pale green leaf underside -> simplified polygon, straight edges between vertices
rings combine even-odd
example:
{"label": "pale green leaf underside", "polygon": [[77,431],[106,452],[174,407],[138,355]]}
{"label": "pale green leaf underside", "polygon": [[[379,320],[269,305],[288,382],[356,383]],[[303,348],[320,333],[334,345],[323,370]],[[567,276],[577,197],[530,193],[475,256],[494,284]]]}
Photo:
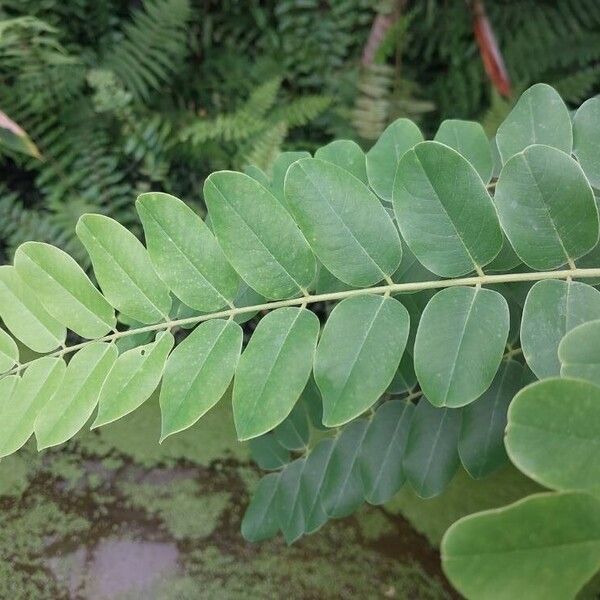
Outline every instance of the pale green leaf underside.
{"label": "pale green leaf underside", "polygon": [[43,353],[50,352],[65,342],[66,329],[44,309],[39,301],[18,275],[14,267],[10,266],[0,266],[0,317],[9,331],[18,339],[35,352]]}
{"label": "pale green leaf underside", "polygon": [[411,150],[405,153],[398,166],[394,183],[393,204],[397,222],[404,239],[418,260],[430,271],[444,277],[456,277],[480,269],[493,260],[502,248],[502,234],[494,206],[482,180],[472,165],[456,151],[441,143],[428,141],[418,144]]}
{"label": "pale green leaf underside", "polygon": [[116,322],[113,308],[94,286],[75,260],[58,248],[39,242],[27,242],[18,248],[15,254],[14,264],[19,277],[31,288],[46,311],[57,321],[82,337],[91,339],[103,336],[115,326]]}
{"label": "pale green leaf underside", "polygon": [[520,391],[510,405],[506,435],[506,449],[513,463],[529,477],[547,487],[560,490],[587,490],[597,493],[600,489],[600,431],[598,425],[600,421],[600,387],[589,382],[572,379],[549,379],[532,384]]}
{"label": "pale green leaf underside", "polygon": [[5,372],[12,368],[19,360],[19,354],[17,346],[15,342],[11,336],[7,334],[4,330],[0,329],[0,374]]}
{"label": "pale green leaf underside", "polygon": [[153,324],[166,318],[171,307],[171,299],[168,289],[158,276],[151,262],[147,251],[135,236],[116,221],[102,215],[88,214],[80,217],[76,230],[78,236],[90,256],[98,282],[105,296],[113,306],[126,315],[142,323]]}
{"label": "pale green leaf underside", "polygon": [[451,582],[465,597],[475,599],[513,600],[518,597],[533,600],[561,600],[574,597],[578,591],[597,570],[600,559],[600,499],[583,493],[535,494],[508,506],[468,516],[453,524],[443,537],[441,549],[443,570]]}

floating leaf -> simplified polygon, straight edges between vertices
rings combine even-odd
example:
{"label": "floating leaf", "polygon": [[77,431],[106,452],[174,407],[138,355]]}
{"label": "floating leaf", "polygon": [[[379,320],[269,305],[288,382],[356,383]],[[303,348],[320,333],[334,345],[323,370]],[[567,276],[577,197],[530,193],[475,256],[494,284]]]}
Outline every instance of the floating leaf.
{"label": "floating leaf", "polygon": [[34,425],[37,417],[60,386],[65,372],[65,364],[62,359],[47,357],[43,357],[34,361],[29,365],[21,378],[15,378],[12,382],[16,384],[10,393],[2,388],[3,382],[12,378],[3,379],[0,383],[0,457],[8,456],[23,446],[34,432]]}
{"label": "floating leaf", "polygon": [[370,186],[380,198],[388,202],[392,202],[392,197],[397,165],[404,154],[418,143],[423,141],[423,136],[417,125],[408,119],[400,118],[395,121],[386,128],[375,144],[366,155],[367,171]]}
{"label": "floating leaf", "polygon": [[147,251],[135,236],[124,227],[112,219],[102,215],[86,214],[79,219],[76,229],[77,234],[90,256],[98,282],[107,300],[120,311],[126,315],[143,323],[150,324],[167,319],[171,306],[171,299],[168,289],[158,276],[151,262]]}
{"label": "floating leaf", "polygon": [[234,417],[239,440],[245,440],[261,435],[277,426],[287,417],[303,391],[310,375],[319,329],[319,321],[315,314],[305,309],[288,307],[275,310],[262,319],[256,329],[241,358],[234,383],[233,396]]}
{"label": "floating leaf", "polygon": [[531,600],[562,600],[575,597],[578,591],[597,571],[600,560],[600,499],[581,493],[551,493],[533,495],[503,508],[486,511],[462,518],[451,526],[444,536],[441,547],[443,570],[457,590],[467,598],[478,599],[512,600],[516,598]]}
{"label": "floating leaf", "polygon": [[17,249],[14,260],[16,271],[25,284],[30,287],[47,312],[60,323],[64,325],[82,337],[91,339],[103,336],[115,326],[116,322],[113,308],[94,286],[79,265],[68,254],[53,246],[38,242],[26,242]]}
{"label": "floating leaf", "polygon": [[581,105],[577,111],[573,120],[573,152],[579,162],[589,181],[594,188],[600,189],[600,100],[596,97],[588,100]]}
{"label": "floating leaf", "polygon": [[504,166],[496,186],[494,201],[504,230],[517,255],[531,268],[542,270],[552,269],[583,256],[596,246],[599,234],[598,213],[592,190],[581,168],[576,161],[559,150],[547,146],[535,145],[512,157]]}
{"label": "floating leaf", "polygon": [[404,239],[418,260],[430,271],[444,277],[457,277],[481,268],[493,260],[502,248],[502,234],[494,206],[482,180],[472,165],[455,150],[438,142],[431,141],[418,144],[404,155],[398,166],[394,185],[393,204],[397,222]]}
{"label": "floating leaf", "polygon": [[564,377],[570,377],[584,379],[600,386],[600,320],[583,323],[568,332],[559,344],[558,355],[561,364],[560,375]]}
{"label": "floating leaf", "polygon": [[434,140],[442,143],[454,149],[473,165],[485,184],[491,180],[493,166],[492,161],[491,145],[483,128],[478,122],[448,119],[442,122],[435,136]]}
{"label": "floating leaf", "polygon": [[462,464],[471,476],[478,479],[485,477],[507,462],[507,457],[504,445],[504,432],[507,420],[507,413],[508,407],[515,395],[523,385],[523,366],[514,360],[507,360],[502,363],[489,389],[479,399],[465,407],[462,412],[462,421],[458,448]]}
{"label": "floating leaf", "polygon": [[167,358],[174,345],[175,340],[170,332],[165,332],[155,342],[129,350],[120,355],[110,371],[104,384],[99,399],[98,413],[92,427],[93,428],[112,422],[128,414],[137,408],[151,396],[157,387],[162,377]]}
{"label": "floating leaf", "polygon": [[365,499],[372,504],[383,504],[387,502],[399,491],[405,480],[402,464],[402,460],[407,442],[410,425],[414,410],[414,404],[403,400],[387,401],[379,408],[370,422],[361,447],[359,458],[359,469],[364,488]]}
{"label": "floating leaf", "polygon": [[423,312],[416,337],[414,351],[415,371],[422,390],[432,404],[436,406],[458,407],[468,404],[480,396],[490,385],[500,365],[508,335],[510,323],[509,308],[503,296],[495,291],[479,288],[456,287],[444,289],[435,295]]}
{"label": "floating leaf", "polygon": [[508,414],[508,425],[506,431],[506,449],[513,463],[530,478],[546,487],[562,490],[581,490],[600,491],[600,462],[598,456],[600,449],[600,432],[598,428],[600,421],[600,387],[588,382],[574,379],[548,379],[528,386],[519,392],[511,404]]}
{"label": "floating leaf", "polygon": [[266,298],[279,299],[299,295],[311,284],[316,274],[316,262],[307,243],[289,214],[276,197],[257,182],[244,174],[224,171],[209,175],[204,184],[204,194],[216,236],[228,259],[236,270],[249,285]]}
{"label": "floating leaf", "polygon": [[201,324],[173,351],[166,364],[159,400],[162,414],[161,441],[170,435],[188,428],[217,403],[228,388],[237,367],[240,355],[243,335],[240,326],[234,322],[220,319],[212,319]]}
{"label": "floating leaf", "polygon": [[135,203],[143,225],[149,255],[159,275],[178,298],[187,305],[201,311],[215,311],[230,303],[236,296],[239,284],[239,278],[226,259],[214,236],[199,216],[185,204],[176,198],[165,193],[147,193],[141,195]]}
{"label": "floating leaf", "polygon": [[44,353],[50,352],[65,342],[66,329],[46,311],[31,290],[27,288],[13,266],[0,266],[0,317],[9,331],[18,339],[35,352]]}
{"label": "floating leaf", "polygon": [[550,85],[539,83],[534,85],[524,92],[511,112],[505,120],[499,127],[496,137],[498,149],[503,163],[507,162],[511,157],[533,144],[542,144],[556,148],[567,154],[571,154],[573,138],[571,121],[568,110],[558,93]]}
{"label": "floating leaf", "polygon": [[440,494],[445,488],[455,474],[460,462],[457,447],[462,415],[458,409],[436,408],[429,403],[426,398],[422,398],[419,402],[412,418],[402,464],[405,476],[418,496],[422,498],[429,498]]}
{"label": "floating leaf", "polygon": [[375,403],[385,391],[391,382],[397,369],[408,338],[409,326],[408,312],[396,299],[370,295],[344,299],[333,310],[323,330],[315,358],[314,376],[323,398],[323,423],[329,427],[342,425],[359,415]]}
{"label": "floating leaf", "polygon": [[105,380],[117,357],[117,348],[112,344],[96,342],[88,345],[75,354],[69,363],[60,385],[55,393],[47,402],[37,417],[34,428],[39,450],[60,444],[68,440],[79,431],[90,417],[97,403],[99,395]]}
{"label": "floating leaf", "polygon": [[366,185],[343,169],[331,163],[316,159],[302,159],[291,166],[287,174],[285,187],[286,203],[292,215],[307,239],[316,256],[331,273],[343,282],[356,287],[369,286],[393,274],[400,264],[402,251],[399,235],[388,214],[377,198]]}
{"label": "floating leaf", "polygon": [[364,152],[355,142],[348,140],[336,140],[316,150],[315,158],[332,163],[350,172],[357,178],[367,185],[369,184],[366,168],[366,157]]}
{"label": "floating leaf", "polygon": [[565,334],[580,324],[600,318],[600,291],[584,283],[569,281],[547,280],[536,283],[530,290],[524,307],[521,325],[521,342],[523,353],[528,365],[539,379],[560,375],[560,363],[558,355],[558,347]]}

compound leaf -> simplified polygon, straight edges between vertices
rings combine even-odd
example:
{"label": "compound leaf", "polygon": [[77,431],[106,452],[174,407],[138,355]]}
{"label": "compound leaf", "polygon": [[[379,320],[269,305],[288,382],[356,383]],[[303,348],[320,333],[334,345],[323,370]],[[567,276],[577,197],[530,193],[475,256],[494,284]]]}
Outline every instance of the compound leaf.
{"label": "compound leaf", "polygon": [[0,329],[0,373],[4,373],[13,367],[19,361],[19,353],[18,348],[13,338],[2,329]]}
{"label": "compound leaf", "polygon": [[596,97],[588,100],[581,105],[577,111],[573,120],[573,152],[592,186],[598,190],[600,187],[600,100]]}
{"label": "compound leaf", "polygon": [[587,380],[600,386],[600,321],[596,320],[581,324],[568,332],[559,344],[558,354],[561,365],[560,375],[564,377],[572,377]]}
{"label": "compound leaf", "polygon": [[362,149],[354,141],[346,140],[336,140],[320,148],[315,153],[315,158],[332,163],[350,172],[357,178],[367,185],[369,185],[366,168],[366,156]]}
{"label": "compound leaf", "polygon": [[280,477],[280,473],[272,473],[265,476],[260,480],[249,505],[244,515],[241,525],[241,532],[244,538],[251,542],[257,542],[265,540],[275,536],[279,528],[274,507],[276,495]]}

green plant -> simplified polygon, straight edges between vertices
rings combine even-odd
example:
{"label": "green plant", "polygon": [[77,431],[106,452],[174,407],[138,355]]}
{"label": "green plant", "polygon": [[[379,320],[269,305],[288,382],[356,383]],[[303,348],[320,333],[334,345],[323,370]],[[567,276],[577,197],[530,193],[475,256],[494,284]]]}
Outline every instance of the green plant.
{"label": "green plant", "polygon": [[[502,167],[495,180],[491,146],[480,125],[462,121],[444,121],[433,141],[425,141],[417,126],[403,118],[391,124],[367,154],[349,140],[335,141],[314,153],[283,153],[274,163],[272,173],[220,171],[209,176],[204,185],[207,220],[167,193],[143,193],[136,202],[146,246],[122,225],[104,215],[86,214],[78,222],[77,235],[89,255],[99,290],[68,253],[44,243],[28,242],[18,247],[13,266],[0,266],[0,371],[0,454],[11,454],[35,432],[39,449],[59,445],[80,431],[98,407],[92,428],[111,422],[138,408],[161,383],[162,439],[190,427],[218,402],[230,386],[238,438],[249,441],[258,463],[274,472],[263,477],[244,519],[243,534],[254,541],[282,532],[288,542],[354,510],[363,503],[384,504],[407,482],[423,498],[439,495],[461,464],[475,478],[485,477],[508,460],[502,436],[508,417],[507,454],[526,474],[561,493],[530,498],[492,515],[472,516],[449,529],[442,551],[448,577],[469,597],[504,597],[518,589],[531,591],[526,597],[564,597],[577,591],[598,565],[600,506],[591,492],[598,488],[598,469],[572,466],[589,463],[598,442],[594,383],[556,377],[562,374],[597,380],[597,333],[576,326],[600,319],[598,247],[599,217],[593,190],[600,178],[598,155],[600,99],[588,100],[572,119],[556,90],[542,83],[527,89],[498,131],[496,142]],[[525,520],[537,533],[509,536]],[[23,360],[17,341],[41,356]],[[532,540],[539,553],[530,554],[517,540]],[[577,561],[582,563],[567,575],[557,567]],[[535,588],[541,560],[547,582]],[[522,553],[515,566],[514,549]]]}

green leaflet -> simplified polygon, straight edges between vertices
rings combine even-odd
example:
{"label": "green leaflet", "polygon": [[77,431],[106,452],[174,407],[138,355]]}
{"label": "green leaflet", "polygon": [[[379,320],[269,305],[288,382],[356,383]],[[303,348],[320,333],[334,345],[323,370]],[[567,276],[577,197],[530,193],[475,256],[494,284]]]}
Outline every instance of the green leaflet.
{"label": "green leaflet", "polygon": [[150,324],[166,319],[171,307],[171,299],[168,289],[158,276],[151,262],[147,251],[135,236],[116,221],[102,215],[86,214],[79,219],[76,229],[77,235],[85,247],[91,259],[97,279],[103,293],[111,304],[124,314],[143,323]]}
{"label": "green leaflet", "polygon": [[419,402],[413,415],[403,458],[402,467],[407,480],[420,498],[430,498],[440,494],[451,480],[459,466],[459,458],[457,446],[461,422],[461,410],[434,407],[423,397]]}
{"label": "green leaflet", "polygon": [[424,139],[422,134],[418,127],[410,119],[400,118],[395,121],[386,128],[375,144],[368,152],[366,156],[367,172],[370,186],[380,198],[388,202],[392,201],[395,174],[398,163],[405,153]]}
{"label": "green leaflet", "polygon": [[534,85],[524,92],[511,112],[498,129],[496,137],[499,152],[503,163],[507,162],[511,157],[533,144],[542,144],[556,148],[567,154],[571,154],[573,138],[571,122],[568,110],[558,93],[548,85],[539,83]]}
{"label": "green leaflet", "polygon": [[576,327],[567,333],[560,343],[558,349],[558,356],[561,364],[560,375],[564,377],[572,377],[587,380],[600,386],[600,321],[590,321]]}
{"label": "green leaflet", "polygon": [[97,415],[92,428],[110,423],[128,414],[137,408],[150,397],[157,387],[161,379],[167,358],[173,347],[175,341],[170,332],[164,332],[155,342],[134,348],[121,354],[114,364],[106,379],[99,398]]}
{"label": "green leaflet", "polygon": [[354,141],[346,140],[336,140],[320,148],[315,153],[315,158],[332,163],[350,172],[357,178],[367,185],[369,185],[366,168],[366,156],[362,149]]}
{"label": "green leaflet", "polygon": [[136,207],[143,225],[148,252],[158,274],[178,298],[188,306],[200,311],[215,311],[230,303],[236,296],[239,284],[239,277],[230,265],[212,233],[198,215],[179,199],[164,193],[146,193],[138,197]]}
{"label": "green leaflet", "polygon": [[307,456],[302,475],[300,490],[302,497],[302,505],[304,513],[304,532],[308,534],[317,531],[328,520],[328,516],[324,509],[321,497],[327,471],[331,457],[338,440],[327,438],[320,441]]}
{"label": "green leaflet", "polygon": [[548,280],[538,282],[531,288],[525,303],[521,325],[521,342],[523,353],[528,365],[539,379],[560,375],[560,363],[558,355],[558,347],[565,334],[580,324],[600,318],[600,291],[584,283],[569,281]]}
{"label": "green leaflet", "polygon": [[316,262],[307,242],[280,201],[264,187],[246,175],[227,171],[210,174],[204,185],[204,195],[215,234],[227,258],[238,273],[252,288],[265,297],[275,300],[300,295],[314,280],[316,273]]}
{"label": "green leaflet", "polygon": [[589,181],[594,188],[600,188],[600,100],[596,97],[588,100],[581,105],[577,111],[573,120],[573,152],[579,162]]}
{"label": "green leaflet", "polygon": [[523,366],[514,360],[505,360],[501,365],[490,387],[479,399],[465,407],[462,412],[462,419],[458,449],[462,464],[471,476],[478,479],[485,477],[507,462],[507,457],[504,445],[504,432],[507,420],[507,413],[508,407],[515,395],[523,386]]}
{"label": "green leaflet", "polygon": [[392,276],[393,283],[404,283],[426,281],[433,281],[440,278],[438,276],[427,269],[420,263],[407,245],[403,243],[402,245],[403,249],[401,262],[398,268]]}
{"label": "green leaflet", "polygon": [[598,456],[600,449],[600,387],[588,382],[574,379],[549,379],[529,385],[519,392],[511,404],[508,413],[508,425],[506,431],[506,449],[512,461],[523,473],[546,487],[561,490],[588,490],[595,493],[600,492],[600,462]]}
{"label": "green leaflet", "polygon": [[487,184],[491,179],[493,167],[491,145],[482,126],[476,122],[451,119],[447,119],[442,122],[435,135],[434,140],[442,143],[454,149],[473,165],[483,182]]}
{"label": "green leaflet", "polygon": [[335,427],[346,423],[362,413],[376,402],[390,384],[398,367],[407,341],[409,329],[409,318],[407,310],[395,299],[369,295],[344,299],[334,308],[323,330],[315,357],[314,376],[323,398],[323,424],[329,427]]}
{"label": "green leaflet", "polygon": [[405,480],[402,462],[415,405],[404,400],[387,401],[379,408],[370,422],[360,450],[359,460],[359,467],[364,489],[364,497],[370,504],[383,504],[389,501],[401,488]]}
{"label": "green leaflet", "polygon": [[244,516],[241,526],[241,532],[244,538],[251,542],[258,542],[272,537],[278,532],[278,524],[274,508],[274,504],[278,486],[280,475],[279,473],[272,473],[262,478],[259,482],[251,502]]}
{"label": "green leaflet", "polygon": [[13,266],[0,266],[0,317],[9,331],[18,339],[35,352],[43,353],[50,352],[65,342],[66,329],[46,311],[31,290],[27,288]]}
{"label": "green leaflet", "polygon": [[170,435],[190,427],[219,401],[229,386],[237,367],[240,355],[243,335],[240,327],[236,322],[219,319],[213,319],[200,324],[172,353],[166,364],[159,400],[162,414],[161,441]]}
{"label": "green leaflet", "polygon": [[508,304],[502,295],[495,291],[479,288],[456,287],[443,289],[433,297],[423,312],[416,336],[414,352],[415,373],[423,391],[431,403],[437,406],[459,407],[468,404],[480,396],[490,385],[500,365],[509,332],[510,320]]}
{"label": "green leaflet", "polygon": [[234,383],[233,394],[234,419],[239,440],[246,440],[260,435],[274,428],[287,417],[306,386],[311,370],[319,329],[319,321],[315,314],[305,309],[288,307],[275,310],[262,318],[241,358]]}
{"label": "green leaflet", "polygon": [[88,345],[75,354],[69,363],[61,383],[56,392],[47,402],[37,417],[34,427],[39,450],[60,444],[68,440],[79,431],[90,417],[96,405],[104,382],[117,357],[117,348],[112,344],[96,342]]}
{"label": "green leaflet", "polygon": [[441,547],[443,571],[459,592],[469,599],[513,600],[520,597],[529,600],[562,600],[575,597],[577,592],[597,570],[600,559],[600,499],[583,493],[547,493],[533,495],[508,506],[464,517],[450,527],[443,538]]}
{"label": "green leaflet", "polygon": [[[39,242],[26,242],[17,249],[14,260],[16,271],[25,284],[31,288],[46,311],[57,321],[82,337],[91,339],[101,337],[110,331],[116,324],[113,308],[93,285],[81,268],[70,256],[58,248]],[[48,321],[41,316],[40,320],[46,325]]]}
{"label": "green leaflet", "polygon": [[266,434],[249,440],[249,444],[251,455],[253,459],[262,470],[273,470],[281,468],[290,462],[290,452],[280,444],[271,432]]}
{"label": "green leaflet", "polygon": [[0,457],[8,456],[23,446],[34,432],[35,420],[59,387],[64,376],[66,366],[62,359],[43,357],[34,361],[26,370],[21,378],[12,380],[16,384],[11,393],[2,389],[2,383],[12,378],[3,379],[0,383]]}
{"label": "green leaflet", "polygon": [[4,330],[0,329],[0,374],[5,372],[12,368],[19,361],[19,352],[16,344],[12,337],[5,332]]}
{"label": "green leaflet", "polygon": [[599,234],[598,213],[592,190],[581,168],[576,161],[559,150],[547,146],[535,145],[514,156],[504,165],[497,184],[494,200],[502,226],[517,255],[530,267],[539,270],[553,269],[583,256],[596,246]]}
{"label": "green leaflet", "polygon": [[284,187],[285,177],[290,166],[295,162],[303,158],[311,158],[311,153],[304,151],[294,151],[292,152],[284,152],[280,154],[275,161],[272,168],[272,179],[270,185],[264,186],[269,188],[278,200],[284,203]]}
{"label": "green leaflet", "polygon": [[404,154],[398,166],[394,184],[393,201],[394,213],[403,238],[416,257],[427,269],[443,277],[457,277],[482,268],[496,257],[502,248],[502,234],[494,206],[482,180],[473,166],[455,150],[439,142],[430,141],[420,143]]}
{"label": "green leaflet", "polygon": [[345,427],[337,439],[331,453],[324,478],[320,496],[324,512],[331,518],[343,518],[353,513],[364,502],[364,493],[358,460],[359,452],[368,427],[368,421],[361,419],[353,422]]}
{"label": "green leaflet", "polygon": [[273,434],[278,443],[285,449],[293,451],[302,451],[307,449],[310,436],[309,424],[307,412],[306,408],[303,402],[297,402],[288,417],[273,430]]}
{"label": "green leaflet", "polygon": [[279,528],[282,532],[286,543],[290,544],[297,540],[304,533],[304,513],[300,499],[300,483],[304,467],[306,462],[306,458],[299,458],[288,465],[281,471],[275,498],[275,509]]}
{"label": "green leaflet", "polygon": [[328,270],[343,282],[356,287],[366,287],[392,275],[399,265],[402,257],[402,248],[398,233],[385,209],[365,184],[342,168],[332,163],[316,159],[303,159],[294,163],[288,171],[285,184],[286,205],[308,241],[314,253]]}

